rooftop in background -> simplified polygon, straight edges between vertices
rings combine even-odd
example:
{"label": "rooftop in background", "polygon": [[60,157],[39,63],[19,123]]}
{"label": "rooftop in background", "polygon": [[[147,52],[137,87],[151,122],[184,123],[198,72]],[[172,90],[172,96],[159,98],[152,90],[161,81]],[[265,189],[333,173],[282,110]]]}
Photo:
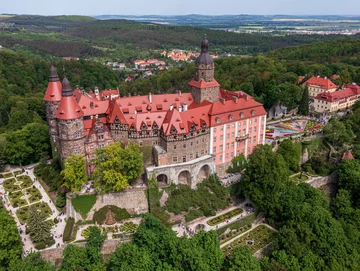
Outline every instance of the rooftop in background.
{"label": "rooftop in background", "polygon": [[337,85],[332,82],[329,78],[325,77],[324,78],[319,76],[313,76],[305,82],[302,84],[305,86],[307,85],[312,86],[316,86],[327,90],[337,88]]}

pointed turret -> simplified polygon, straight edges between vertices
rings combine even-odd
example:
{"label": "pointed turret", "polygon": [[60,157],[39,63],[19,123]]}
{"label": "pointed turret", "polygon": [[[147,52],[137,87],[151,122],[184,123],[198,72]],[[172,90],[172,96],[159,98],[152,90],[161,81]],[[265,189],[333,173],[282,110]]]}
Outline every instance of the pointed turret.
{"label": "pointed turret", "polygon": [[61,98],[61,92],[62,86],[57,73],[56,68],[52,65],[50,69],[50,74],[48,86],[44,98],[46,106],[46,114],[49,127],[49,132],[53,141],[57,147],[59,147],[57,138],[58,136],[58,131],[56,115],[59,105]]}
{"label": "pointed turret", "polygon": [[80,107],[76,101],[74,96],[73,95],[73,91],[70,84],[69,80],[65,76],[62,82],[62,94],[61,92],[62,97],[60,101],[60,103],[58,111],[56,115],[58,119],[66,120],[82,118],[83,117],[83,113]]}
{"label": "pointed turret", "polygon": [[50,102],[60,101],[61,97],[61,92],[62,86],[57,73],[56,68],[52,65],[50,69],[50,74],[48,86],[45,94],[44,99],[45,101]]}
{"label": "pointed turret", "polygon": [[65,159],[71,155],[76,154],[85,155],[85,148],[84,144],[85,136],[83,116],[83,112],[74,97],[69,80],[65,76],[62,82],[62,95],[59,106],[58,111],[56,115],[58,123],[59,139],[60,144],[61,158]]}

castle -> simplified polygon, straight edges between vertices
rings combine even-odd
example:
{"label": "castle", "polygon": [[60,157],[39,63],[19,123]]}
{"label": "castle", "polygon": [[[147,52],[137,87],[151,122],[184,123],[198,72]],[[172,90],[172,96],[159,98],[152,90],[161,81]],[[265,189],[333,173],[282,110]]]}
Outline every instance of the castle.
{"label": "castle", "polygon": [[65,76],[61,84],[54,66],[50,70],[50,78],[44,99],[46,103],[46,111],[50,135],[60,153],[61,159],[65,159],[72,154],[80,154],[86,157],[88,174],[92,173],[94,166],[91,161],[95,156],[95,150],[118,140],[126,145],[130,141],[136,142],[140,146],[152,146],[153,154],[153,165],[146,167],[147,177],[155,176],[161,182],[185,183],[195,187],[196,182],[206,177],[211,173],[216,172],[220,175],[224,174],[233,157],[241,153],[248,157],[258,144],[264,144],[266,127],[266,112],[261,104],[242,91],[233,92],[220,88],[219,84],[214,78],[214,62],[208,51],[210,42],[205,38],[201,44],[201,52],[195,63],[195,76],[189,83],[190,93],[162,94],[154,94],[150,93],[146,96],[120,97],[118,90],[106,90],[101,92],[96,88],[88,93],[78,87],[73,91],[68,80]]}

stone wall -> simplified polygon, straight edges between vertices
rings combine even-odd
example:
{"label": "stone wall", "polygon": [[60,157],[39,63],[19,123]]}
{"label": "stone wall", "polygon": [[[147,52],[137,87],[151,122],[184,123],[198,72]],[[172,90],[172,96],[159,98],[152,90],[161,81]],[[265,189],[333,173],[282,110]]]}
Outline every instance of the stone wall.
{"label": "stone wall", "polygon": [[134,188],[132,189],[127,189],[124,191],[113,193],[102,194],[97,196],[96,202],[88,214],[86,220],[91,220],[95,211],[100,209],[108,205],[112,205],[116,206],[120,208],[124,208],[131,214],[139,214],[148,212],[148,201],[146,195],[146,188]]}
{"label": "stone wall", "polygon": [[338,175],[337,172],[334,172],[330,175],[326,176],[316,177],[317,178],[312,177],[307,183],[316,188],[320,188],[320,187],[330,183],[337,183],[338,179]]}
{"label": "stone wall", "polygon": [[82,220],[82,218],[80,214],[76,212],[73,206],[71,201],[71,197],[67,197],[66,202],[67,200],[66,205],[66,211],[67,217],[73,217],[75,220],[76,223],[78,220]]}

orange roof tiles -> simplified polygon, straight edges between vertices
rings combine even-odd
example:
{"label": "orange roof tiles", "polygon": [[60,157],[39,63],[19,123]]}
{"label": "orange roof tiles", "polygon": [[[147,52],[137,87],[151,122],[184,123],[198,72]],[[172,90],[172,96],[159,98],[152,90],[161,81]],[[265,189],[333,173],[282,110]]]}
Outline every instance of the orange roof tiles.
{"label": "orange roof tiles", "polygon": [[220,84],[214,79],[210,82],[206,82],[203,80],[202,80],[199,82],[198,82],[193,79],[188,83],[191,86],[198,88],[206,88],[220,86]]}
{"label": "orange roof tiles", "polygon": [[61,98],[57,114],[56,113],[56,118],[63,120],[67,120],[80,118],[83,116],[83,112],[80,107],[76,101],[74,96],[70,96],[66,97]]}
{"label": "orange roof tiles", "polygon": [[337,84],[336,86],[331,80],[327,78],[317,77],[314,76],[309,79],[303,84],[304,86],[308,84],[309,85],[314,85],[323,88],[327,90],[337,88]]}
{"label": "orange roof tiles", "polygon": [[61,99],[62,85],[60,81],[57,81],[53,82],[49,82],[48,85],[44,98],[44,100],[49,102],[60,101]]}
{"label": "orange roof tiles", "polygon": [[350,98],[351,97],[356,95],[360,95],[360,88],[358,85],[352,84],[353,85],[349,85],[344,89],[343,89],[333,92],[325,92],[318,94],[315,98],[315,99],[329,102],[334,102],[339,101],[342,99]]}

